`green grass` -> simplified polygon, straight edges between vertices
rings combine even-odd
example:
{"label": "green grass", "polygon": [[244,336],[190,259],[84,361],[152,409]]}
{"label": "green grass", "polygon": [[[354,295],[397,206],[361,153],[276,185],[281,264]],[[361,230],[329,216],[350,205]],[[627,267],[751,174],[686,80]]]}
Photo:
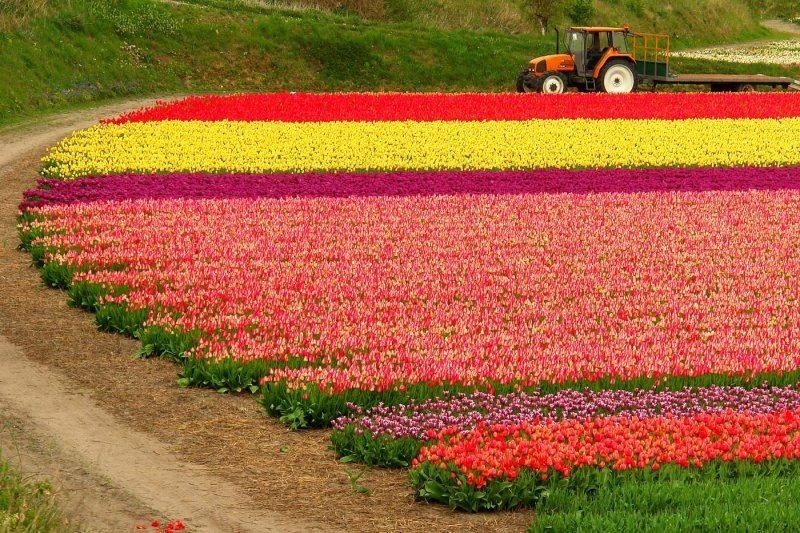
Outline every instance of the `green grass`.
{"label": "green grass", "polygon": [[670,481],[658,480],[648,481],[634,480],[621,483],[617,486],[593,492],[577,492],[565,490],[552,490],[547,498],[538,500],[537,516],[528,533],[550,531],[563,532],[634,532],[711,531],[792,531],[800,521],[800,478],[793,476],[740,477],[733,479],[712,479],[699,475],[681,480]]}
{"label": "green grass", "polygon": [[[0,125],[50,112],[112,99],[159,94],[252,91],[496,91],[512,91],[517,72],[533,57],[553,51],[553,37],[511,32],[494,22],[461,24],[493,27],[492,32],[442,28],[443,22],[417,15],[434,4],[408,0],[405,15],[396,9],[382,20],[367,20],[341,10],[337,13],[313,10],[279,9],[233,0],[185,0],[199,5],[175,5],[142,0],[0,0],[0,60],[9,74],[0,84]],[[766,72],[798,77],[800,69],[738,65],[719,66],[698,61],[696,71]],[[764,30],[745,21],[726,31],[725,39],[732,40],[764,36]],[[730,10],[723,13],[704,13],[704,17],[730,22],[730,17],[745,17]],[[442,1],[442,14],[456,4]],[[710,43],[720,35],[702,36]],[[479,9],[473,18],[485,20]],[[685,73],[684,61],[675,63]],[[702,37],[692,37],[690,45]]]}
{"label": "green grass", "polygon": [[[231,9],[258,9],[259,5],[279,6],[287,9],[307,11],[312,4],[329,13],[351,13],[370,20],[385,22],[409,22],[417,25],[442,29],[461,29],[522,34],[535,32],[538,26],[523,7],[525,2],[520,0],[274,0],[268,2],[251,0],[187,0],[192,3]],[[597,25],[621,25],[627,23],[639,31],[656,31],[667,32],[694,43],[725,42],[761,36],[766,31],[758,25],[758,16],[773,16],[782,13],[790,0],[772,0],[765,5],[764,1],[746,0],[731,0],[723,4],[708,0],[594,0],[595,13],[590,22]],[[552,24],[563,26],[572,22],[567,15],[572,0],[563,0],[551,20]]]}
{"label": "green grass", "polygon": [[56,506],[52,494],[54,488],[47,482],[26,482],[0,455],[0,533],[21,533],[25,532],[36,533],[55,533],[75,531]]}
{"label": "green grass", "polygon": [[61,109],[81,102],[98,101],[114,97],[173,92],[223,92],[247,90],[273,91],[288,90],[325,91],[354,90],[511,90],[517,70],[533,55],[550,50],[550,39],[457,31],[424,30],[405,23],[390,25],[366,22],[358,18],[313,12],[249,11],[228,12],[216,9],[158,4],[142,0],[73,0],[27,21],[22,27],[0,33],[0,60],[7,72],[15,72],[0,85],[0,125],[43,110]]}

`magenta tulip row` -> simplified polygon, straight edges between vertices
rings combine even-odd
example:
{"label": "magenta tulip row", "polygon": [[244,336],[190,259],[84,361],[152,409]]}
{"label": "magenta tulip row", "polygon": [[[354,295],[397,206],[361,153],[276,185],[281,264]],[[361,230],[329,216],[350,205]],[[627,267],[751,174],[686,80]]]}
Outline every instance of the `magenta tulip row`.
{"label": "magenta tulip row", "polygon": [[395,196],[472,194],[605,193],[684,192],[800,189],[800,167],[763,168],[759,167],[738,168],[693,168],[570,170],[421,172],[276,174],[271,175],[224,174],[117,175],[68,181],[56,180],[41,180],[38,188],[27,191],[21,209],[57,204],[80,202],[183,198],[192,199],[316,197]]}

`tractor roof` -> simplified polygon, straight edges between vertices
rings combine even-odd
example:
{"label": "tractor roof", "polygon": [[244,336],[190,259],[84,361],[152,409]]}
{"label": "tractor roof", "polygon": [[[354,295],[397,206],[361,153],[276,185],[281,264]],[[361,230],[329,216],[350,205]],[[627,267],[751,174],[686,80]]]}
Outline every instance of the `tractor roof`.
{"label": "tractor roof", "polygon": [[630,31],[630,27],[624,26],[626,27],[571,27],[567,29],[571,30],[591,33],[598,32],[618,32]]}

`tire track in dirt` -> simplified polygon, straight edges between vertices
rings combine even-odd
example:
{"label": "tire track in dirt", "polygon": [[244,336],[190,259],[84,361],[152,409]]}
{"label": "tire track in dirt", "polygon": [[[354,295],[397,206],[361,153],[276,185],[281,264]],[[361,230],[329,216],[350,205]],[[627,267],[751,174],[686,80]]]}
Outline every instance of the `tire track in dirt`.
{"label": "tire track in dirt", "polygon": [[[47,436],[51,442],[51,454],[64,457],[82,470],[89,482],[83,494],[76,494],[74,485],[70,490],[84,508],[91,508],[92,527],[130,529],[138,522],[149,521],[150,517],[183,518],[193,530],[206,532],[257,531],[301,531],[310,529],[271,514],[257,511],[257,506],[231,484],[208,473],[206,468],[179,460],[161,443],[149,436],[126,427],[80,392],[70,392],[71,387],[45,366],[29,361],[18,348],[0,338],[0,407],[4,416],[33,427],[33,432]],[[144,509],[153,509],[154,513],[134,515]]]}

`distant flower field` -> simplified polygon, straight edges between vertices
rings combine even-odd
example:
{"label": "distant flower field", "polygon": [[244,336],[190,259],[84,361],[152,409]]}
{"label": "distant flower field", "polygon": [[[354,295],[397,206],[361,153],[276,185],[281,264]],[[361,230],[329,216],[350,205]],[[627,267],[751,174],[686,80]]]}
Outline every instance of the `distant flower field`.
{"label": "distant flower field", "polygon": [[115,118],[66,138],[45,155],[40,186],[27,192],[21,206],[21,235],[48,284],[66,288],[73,303],[96,311],[100,328],[132,334],[142,341],[142,355],[164,355],[182,363],[182,384],[261,393],[265,409],[292,427],[330,426],[337,453],[371,464],[408,467],[417,495],[471,511],[533,505],[550,483],[595,483],[597,476],[719,474],[753,463],[778,473],[794,472],[800,452],[800,305],[800,135],[800,95],[786,93],[597,95],[287,94],[193,97]]}
{"label": "distant flower field", "polygon": [[800,65],[800,40],[790,40],[786,41],[778,41],[761,45],[721,48],[712,48],[695,51],[678,51],[670,54],[674,57],[681,57],[705,60],[752,64],[758,63],[784,65]]}

